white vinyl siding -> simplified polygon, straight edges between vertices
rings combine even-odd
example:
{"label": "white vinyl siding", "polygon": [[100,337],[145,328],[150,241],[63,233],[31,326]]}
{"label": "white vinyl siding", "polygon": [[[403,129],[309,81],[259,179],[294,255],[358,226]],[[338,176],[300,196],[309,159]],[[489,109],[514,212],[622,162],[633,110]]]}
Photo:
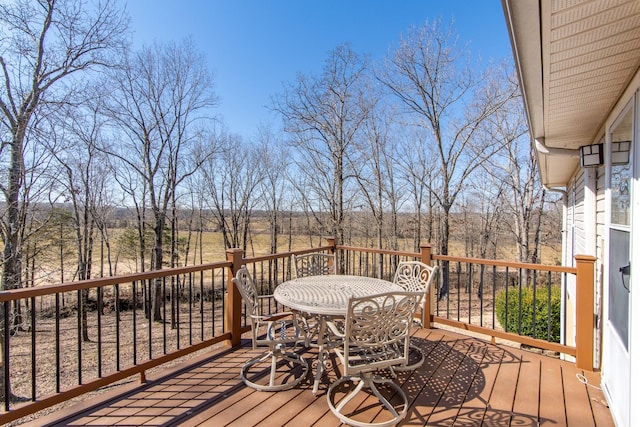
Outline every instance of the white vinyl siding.
{"label": "white vinyl siding", "polygon": [[605,168],[601,167],[597,169],[596,192],[596,255],[597,259],[596,263],[595,302],[595,312],[597,316],[595,339],[595,348],[594,359],[596,369],[600,368],[602,340],[602,332],[603,300],[602,296],[604,271],[604,263],[606,246],[605,245],[605,238],[606,230],[605,225],[606,221],[605,174]]}
{"label": "white vinyl siding", "polygon": [[584,170],[580,169],[575,178],[575,182],[572,186],[575,192],[575,199],[574,226],[575,244],[573,248],[573,252],[571,255],[572,265],[575,265],[575,255],[589,253],[586,249],[585,236],[586,231],[585,228],[585,206],[584,199],[585,193],[584,174]]}

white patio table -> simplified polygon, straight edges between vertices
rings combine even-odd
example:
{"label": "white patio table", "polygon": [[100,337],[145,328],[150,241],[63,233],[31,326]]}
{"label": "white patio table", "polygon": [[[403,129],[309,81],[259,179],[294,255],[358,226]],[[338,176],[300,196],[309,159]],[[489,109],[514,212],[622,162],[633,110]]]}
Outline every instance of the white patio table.
{"label": "white patio table", "polygon": [[354,297],[362,297],[395,290],[404,291],[401,287],[391,282],[380,279],[347,275],[320,275],[303,277],[284,282],[277,286],[274,292],[274,297],[276,301],[291,309],[316,316],[320,323],[320,329],[318,335],[318,361],[313,389],[313,394],[317,393],[321,376],[323,372],[326,354],[325,348],[326,328],[326,322],[327,318],[345,317],[346,315],[349,298]]}

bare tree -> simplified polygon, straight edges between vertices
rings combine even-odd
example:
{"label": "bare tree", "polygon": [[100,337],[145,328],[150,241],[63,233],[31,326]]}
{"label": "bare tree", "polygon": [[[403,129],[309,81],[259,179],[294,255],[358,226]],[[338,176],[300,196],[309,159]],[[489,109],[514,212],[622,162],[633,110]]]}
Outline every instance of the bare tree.
{"label": "bare tree", "polygon": [[[487,141],[478,140],[478,130],[483,122],[509,99],[514,94],[501,92],[502,88],[484,74],[476,73],[477,68],[471,65],[466,51],[457,47],[457,38],[452,28],[444,29],[438,20],[418,28],[412,28],[406,37],[401,38],[399,46],[388,59],[378,77],[397,99],[418,126],[428,130],[434,145],[439,171],[437,191],[433,193],[442,211],[440,254],[448,254],[450,227],[450,213],[458,195],[464,190],[466,181],[472,172],[496,151],[496,146]],[[440,298],[448,293],[448,268],[443,268],[443,284],[440,290]]]}
{"label": "bare tree", "polygon": [[[109,115],[117,122],[122,136],[120,143],[106,149],[109,154],[119,159],[124,167],[133,171],[142,182],[151,215],[154,240],[151,268],[155,270],[163,268],[164,235],[167,224],[168,212],[178,186],[198,169],[207,156],[202,153],[213,151],[203,148],[204,143],[199,132],[200,127],[217,101],[212,91],[212,78],[206,68],[204,57],[196,52],[190,40],[184,42],[146,47],[128,57],[125,66],[115,75]],[[160,303],[162,282],[158,280],[155,285],[152,311],[154,320],[161,320]]]}
{"label": "bare tree", "polygon": [[125,167],[118,161],[117,157],[109,156],[109,161],[110,167],[113,173],[113,177],[122,192],[122,205],[127,206],[127,211],[134,211],[135,221],[135,228],[128,226],[127,228],[135,231],[137,235],[137,239],[133,240],[129,238],[131,233],[126,232],[126,249],[135,260],[135,267],[136,271],[143,272],[147,270],[146,262],[147,256],[147,250],[149,246],[147,242],[148,228],[147,208],[148,204],[147,200],[149,196],[147,182],[139,176],[136,170]]}
{"label": "bare tree", "polygon": [[204,208],[204,199],[200,196],[204,193],[200,192],[201,186],[201,182],[198,178],[197,173],[189,178],[189,183],[188,187],[192,190],[189,194],[190,204],[188,222],[184,261],[184,266],[188,265],[192,247],[193,245],[193,257],[192,262],[194,265],[204,263],[203,252],[203,239],[205,223]]}
{"label": "bare tree", "polygon": [[[540,262],[540,237],[546,192],[540,182],[537,167],[536,152],[529,139],[526,118],[520,97],[514,97],[507,102],[504,107],[496,111],[485,125],[488,137],[493,138],[504,148],[497,153],[487,163],[487,171],[497,180],[504,181],[506,188],[503,194],[505,201],[504,205],[512,219],[508,224],[517,244],[517,259],[521,262]],[[510,87],[512,91],[518,92],[518,85],[516,76],[512,72],[504,80],[504,85]]]}
{"label": "bare tree", "polygon": [[310,178],[307,183],[313,186],[307,198],[315,200],[309,205],[314,209],[329,213],[332,233],[340,245],[344,240],[344,229],[347,181],[352,174],[347,168],[347,157],[354,148],[353,144],[368,113],[363,107],[365,103],[361,102],[364,88],[363,79],[367,66],[366,60],[354,52],[346,45],[340,45],[330,53],[320,76],[311,76],[299,75],[296,83],[286,85],[282,93],[273,100],[273,108],[282,115],[285,125],[285,130],[292,135],[294,147],[299,150],[300,155],[297,159],[298,168]]}
{"label": "bare tree", "polygon": [[[80,280],[91,279],[94,260],[94,244],[100,220],[109,209],[108,202],[110,202],[106,185],[110,171],[107,166],[106,155],[98,149],[102,143],[103,123],[104,118],[99,113],[102,107],[99,97],[94,97],[94,101],[84,101],[85,108],[69,111],[66,123],[70,123],[70,129],[64,133],[63,141],[50,149],[58,161],[61,172],[56,179],[66,196],[66,201],[72,205],[70,211],[74,232],[77,264],[75,276]],[[82,336],[84,341],[89,341],[87,319],[89,290],[85,288],[82,292],[82,303],[79,307],[82,316]]]}
{"label": "bare tree", "polygon": [[[289,168],[287,176],[287,180],[291,185],[293,192],[290,196],[290,209],[300,210],[304,215],[305,221],[305,225],[304,229],[306,233],[310,247],[322,244],[322,237],[330,234],[331,228],[329,221],[326,220],[327,214],[322,209],[323,203],[320,202],[321,196],[317,193],[318,185],[318,180],[327,176],[316,177],[310,176],[306,170],[298,168]],[[318,238],[317,242],[313,242],[316,237]]]}
{"label": "bare tree", "polygon": [[[434,231],[434,218],[435,200],[434,196],[435,162],[427,139],[418,128],[418,132],[413,132],[403,137],[403,141],[398,146],[397,162],[399,179],[403,182],[408,192],[411,196],[411,200],[415,213],[412,223],[413,239],[413,251],[419,252],[423,234],[423,217],[426,213],[425,237],[428,242],[432,242],[436,235]],[[401,138],[399,132],[396,137]]]}
{"label": "bare tree", "polygon": [[[485,259],[495,259],[497,255],[498,241],[501,235],[505,221],[505,208],[504,204],[505,182],[493,179],[489,174],[482,173],[479,178],[471,183],[473,201],[476,206],[475,212],[478,214],[480,222],[478,235],[478,257]],[[484,265],[480,267],[483,269]]]}
{"label": "bare tree", "polygon": [[[45,114],[33,121],[34,125],[29,128],[25,135],[23,142],[22,188],[19,196],[19,212],[18,223],[22,229],[19,237],[20,247],[19,255],[22,272],[20,287],[24,285],[23,280],[28,280],[32,286],[50,278],[54,275],[55,262],[35,266],[37,256],[42,256],[42,250],[47,251],[46,246],[52,243],[51,220],[57,224],[63,223],[62,216],[53,208],[55,203],[64,200],[55,179],[59,172],[58,168],[45,141],[56,140],[56,124],[60,118],[56,113],[47,109]],[[15,305],[13,318],[19,317],[20,307]],[[62,280],[64,267],[60,260],[60,277]],[[53,240],[60,242],[61,238],[57,236]],[[57,234],[60,227],[55,227]]]}
{"label": "bare tree", "polygon": [[223,235],[225,249],[232,248],[242,248],[246,253],[249,240],[251,215],[259,200],[256,190],[263,179],[262,151],[247,143],[239,135],[231,134],[224,134],[220,137],[221,153],[215,158],[211,158],[203,165],[202,172],[206,187],[206,198],[210,200],[220,229]]}
{"label": "bare tree", "polygon": [[4,35],[0,40],[0,68],[2,73],[0,87],[0,133],[1,139],[0,156],[7,161],[0,185],[5,204],[0,220],[0,232],[4,246],[1,289],[13,289],[21,286],[23,236],[26,218],[22,205],[25,177],[24,145],[28,134],[34,135],[37,122],[34,118],[45,112],[47,104],[63,102],[73,89],[73,83],[64,87],[64,82],[80,79],[82,73],[110,64],[112,52],[122,47],[127,28],[127,22],[115,6],[115,1],[103,1],[91,6],[85,2],[70,0],[21,0],[0,3],[0,26]]}
{"label": "bare tree", "polygon": [[91,8],[84,2],[58,0],[39,0],[35,1],[22,1],[0,4],[0,25],[6,34],[0,41],[0,65],[2,72],[0,99],[2,146],[0,155],[8,159],[8,167],[1,188],[6,204],[2,217],[2,237],[4,245],[2,287],[6,289],[20,287],[21,263],[21,237],[22,231],[20,197],[24,181],[24,145],[26,136],[34,122],[33,118],[45,105],[64,101],[72,90],[72,86],[64,87],[63,83],[81,72],[88,71],[111,63],[110,54],[122,47],[127,24],[121,13],[115,7],[115,2],[104,1]]}
{"label": "bare tree", "polygon": [[264,179],[260,182],[260,186],[263,206],[268,217],[270,240],[270,253],[278,253],[278,236],[281,230],[280,223],[280,216],[282,212],[285,198],[290,195],[290,191],[286,177],[287,176],[288,162],[289,155],[283,142],[267,127],[261,126],[258,130],[257,138],[261,153],[261,157],[264,168]]}
{"label": "bare tree", "polygon": [[[263,178],[260,182],[258,191],[262,199],[261,204],[268,218],[270,241],[270,253],[278,253],[279,236],[282,228],[282,218],[285,198],[290,195],[291,190],[286,179],[289,160],[288,152],[282,141],[266,126],[260,126],[258,130],[257,139],[263,169]],[[277,259],[269,261],[269,275],[277,280],[278,265],[281,261]]]}
{"label": "bare tree", "polygon": [[[505,181],[495,179],[491,174],[487,173],[484,167],[477,170],[469,181],[469,190],[464,193],[464,204],[462,208],[464,217],[465,251],[465,256],[478,257],[484,259],[495,259],[497,255],[498,243],[503,231],[505,220],[504,194],[506,186]],[[487,266],[483,264],[478,267],[478,283],[477,294],[480,299],[484,289],[485,271]],[[467,293],[471,292],[472,282],[468,281]],[[475,269],[474,266],[470,268],[472,273]]]}
{"label": "bare tree", "polygon": [[[398,250],[398,212],[403,199],[404,189],[398,184],[396,176],[397,164],[397,147],[391,112],[386,104],[381,101],[376,94],[377,90],[371,87],[367,101],[370,103],[362,109],[370,112],[363,123],[362,140],[357,143],[357,152],[349,159],[353,162],[351,167],[355,172],[355,177],[360,189],[361,196],[370,210],[375,224],[376,245],[380,249],[385,248],[385,238],[388,239],[387,246],[391,249]],[[382,278],[383,258],[381,253],[378,260],[378,275]],[[386,232],[385,226],[390,229]]]}

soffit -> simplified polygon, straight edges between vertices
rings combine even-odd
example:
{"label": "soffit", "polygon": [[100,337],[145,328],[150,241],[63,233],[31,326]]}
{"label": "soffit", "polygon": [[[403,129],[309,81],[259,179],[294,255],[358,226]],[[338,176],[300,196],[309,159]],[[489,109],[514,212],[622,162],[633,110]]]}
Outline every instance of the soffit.
{"label": "soffit", "polygon": [[[502,0],[524,96],[532,137],[543,138],[547,147],[556,148],[575,149],[594,142],[608,114],[640,66],[640,0]],[[564,185],[570,178],[579,162],[549,155],[539,155],[543,184]]]}

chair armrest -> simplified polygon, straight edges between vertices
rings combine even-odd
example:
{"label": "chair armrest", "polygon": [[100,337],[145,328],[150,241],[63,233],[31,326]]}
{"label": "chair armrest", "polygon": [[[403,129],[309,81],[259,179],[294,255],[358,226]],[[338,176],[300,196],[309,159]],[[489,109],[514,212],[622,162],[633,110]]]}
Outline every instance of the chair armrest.
{"label": "chair armrest", "polygon": [[340,338],[345,338],[345,334],[343,330],[342,332],[337,325],[331,320],[327,320],[326,323],[327,327],[330,329],[331,333]]}
{"label": "chair armrest", "polygon": [[295,318],[298,317],[292,312],[279,312],[281,313],[277,313],[269,315],[251,315],[251,319],[252,318],[258,321],[268,322],[277,321],[284,318],[292,316]]}

